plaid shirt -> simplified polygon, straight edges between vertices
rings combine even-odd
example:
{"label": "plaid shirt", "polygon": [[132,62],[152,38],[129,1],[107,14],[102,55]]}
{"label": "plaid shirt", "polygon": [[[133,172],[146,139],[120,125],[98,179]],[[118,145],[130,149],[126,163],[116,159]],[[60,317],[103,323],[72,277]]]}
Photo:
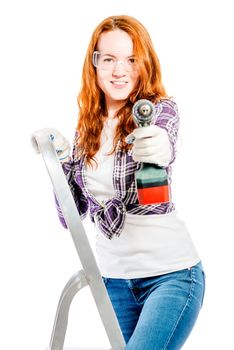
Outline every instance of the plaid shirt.
{"label": "plaid shirt", "polygon": [[[115,196],[105,201],[99,202],[94,197],[89,191],[87,187],[85,157],[78,159],[75,156],[75,147],[74,145],[72,159],[68,162],[63,163],[63,169],[66,176],[74,199],[79,213],[82,219],[85,218],[89,210],[91,220],[97,224],[99,228],[108,239],[111,239],[114,235],[119,236],[123,230],[126,212],[138,215],[163,214],[171,212],[175,209],[174,203],[170,202],[148,205],[140,205],[138,201],[135,177],[135,171],[139,169],[141,164],[140,162],[135,162],[132,157],[132,150],[125,151],[121,150],[121,142],[119,141],[116,148],[114,160],[113,181]],[[167,169],[169,188],[171,183],[171,163],[175,160],[176,152],[176,145],[179,123],[177,104],[174,100],[164,99],[155,105],[155,120],[154,124],[166,130],[172,147],[172,157]],[[67,227],[61,211],[56,200],[59,217],[64,227]]]}

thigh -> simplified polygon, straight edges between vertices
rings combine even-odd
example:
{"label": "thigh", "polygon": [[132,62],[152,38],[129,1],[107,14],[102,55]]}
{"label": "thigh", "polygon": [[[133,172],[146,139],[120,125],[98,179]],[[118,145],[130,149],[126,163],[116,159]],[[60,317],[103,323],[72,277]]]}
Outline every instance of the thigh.
{"label": "thigh", "polygon": [[105,285],[113,307],[119,323],[122,332],[126,343],[127,343],[131,336],[135,328],[139,318],[142,308],[137,302],[132,292],[127,283],[127,280],[122,279],[108,278],[103,277],[103,281]]}
{"label": "thigh", "polygon": [[[165,275],[146,280],[143,282],[149,286],[149,281],[151,282],[150,287],[150,293],[146,297],[138,322],[135,328],[134,332],[127,345],[125,350],[180,350],[190,333],[195,323],[202,305],[204,294],[204,274],[200,266],[197,265],[189,269],[182,270]],[[140,289],[143,290],[143,284]]]}

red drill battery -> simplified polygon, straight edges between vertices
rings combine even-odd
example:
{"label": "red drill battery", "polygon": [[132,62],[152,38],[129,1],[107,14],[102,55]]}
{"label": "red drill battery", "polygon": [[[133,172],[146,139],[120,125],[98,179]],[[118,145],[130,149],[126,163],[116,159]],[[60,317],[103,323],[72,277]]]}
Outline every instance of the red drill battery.
{"label": "red drill battery", "polygon": [[170,187],[168,183],[168,178],[166,170],[154,164],[146,163],[142,163],[142,166],[140,170],[136,171],[135,175],[138,195],[139,204],[144,204],[142,205],[151,204],[156,204],[170,201]]}

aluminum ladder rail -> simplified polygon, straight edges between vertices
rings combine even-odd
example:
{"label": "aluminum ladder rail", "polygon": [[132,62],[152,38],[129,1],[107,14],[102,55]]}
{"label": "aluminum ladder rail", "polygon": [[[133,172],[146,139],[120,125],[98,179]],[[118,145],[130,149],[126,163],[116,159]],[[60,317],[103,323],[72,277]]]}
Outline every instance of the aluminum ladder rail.
{"label": "aluminum ladder rail", "polygon": [[49,348],[51,350],[63,350],[67,327],[70,304],[79,290],[88,285],[90,288],[107,335],[112,348],[112,350],[123,350],[126,345],[116,316],[94,256],[78,212],[71,192],[66,178],[51,139],[49,129],[43,129],[38,133],[32,134],[31,140],[37,150],[37,153],[41,153],[51,180],[57,199],[71,235],[83,269],[72,276],[66,285],[63,290],[58,304],[52,333]]}

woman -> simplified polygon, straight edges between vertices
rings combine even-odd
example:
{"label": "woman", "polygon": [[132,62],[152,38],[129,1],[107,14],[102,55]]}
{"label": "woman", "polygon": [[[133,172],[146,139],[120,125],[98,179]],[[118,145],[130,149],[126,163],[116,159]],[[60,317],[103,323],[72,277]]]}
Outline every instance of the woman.
{"label": "woman", "polygon": [[[142,162],[156,164],[166,169],[170,187],[171,181],[171,164],[175,161],[178,126],[178,109],[175,101],[167,95],[161,80],[160,64],[148,33],[141,23],[129,16],[114,16],[106,19],[95,29],[90,42],[84,64],[81,90],[78,98],[79,116],[72,155],[69,159],[69,144],[55,131],[54,140],[56,147],[60,152],[60,158],[79,212],[83,219],[89,211],[97,231],[97,251],[101,273],[115,311],[127,345],[126,350],[154,350],[165,349],[172,350],[181,349],[194,326],[203,302],[205,286],[205,277],[201,262],[185,225],[178,216],[173,201],[146,205],[139,204],[134,173],[140,168]],[[152,125],[137,129],[132,117],[132,106],[140,99],[147,99],[154,103],[156,116]],[[135,139],[133,145],[126,143],[126,137],[131,133]],[[66,224],[60,211],[60,220],[66,228]]]}

